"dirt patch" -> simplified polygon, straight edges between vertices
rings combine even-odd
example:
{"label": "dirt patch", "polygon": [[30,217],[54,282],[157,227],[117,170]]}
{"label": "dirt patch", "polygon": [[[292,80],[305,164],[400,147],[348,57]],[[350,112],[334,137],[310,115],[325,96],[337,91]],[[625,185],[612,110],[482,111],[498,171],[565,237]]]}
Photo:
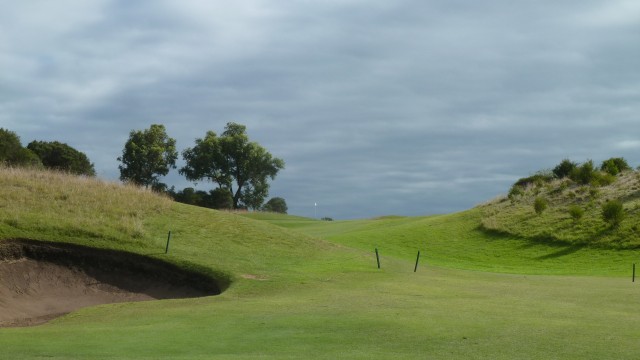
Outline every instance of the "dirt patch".
{"label": "dirt patch", "polygon": [[83,307],[108,303],[198,297],[220,294],[221,289],[216,280],[202,274],[183,270],[174,265],[155,259],[130,253],[71,245],[27,240],[5,240],[0,243],[0,327],[10,327],[36,325]]}

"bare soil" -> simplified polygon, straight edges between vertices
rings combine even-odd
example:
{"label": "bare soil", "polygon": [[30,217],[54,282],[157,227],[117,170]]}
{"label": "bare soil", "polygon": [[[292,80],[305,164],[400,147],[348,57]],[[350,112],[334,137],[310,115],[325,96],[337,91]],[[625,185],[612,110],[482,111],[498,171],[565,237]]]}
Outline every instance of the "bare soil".
{"label": "bare soil", "polygon": [[63,244],[25,240],[5,240],[0,243],[0,327],[12,327],[37,325],[80,308],[100,304],[149,300],[199,297],[220,294],[220,288],[214,279],[199,273],[185,271],[174,265],[156,259],[129,253]]}

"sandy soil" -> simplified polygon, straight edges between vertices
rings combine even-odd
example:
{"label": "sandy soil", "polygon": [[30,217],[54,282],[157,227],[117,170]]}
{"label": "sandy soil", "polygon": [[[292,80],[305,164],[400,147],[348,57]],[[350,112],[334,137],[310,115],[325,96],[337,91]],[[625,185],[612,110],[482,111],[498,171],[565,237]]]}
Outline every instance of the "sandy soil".
{"label": "sandy soil", "polygon": [[206,296],[216,294],[220,292],[213,280],[190,273],[182,273],[174,266],[137,255],[65,245],[20,240],[0,241],[0,327],[9,327],[37,325],[80,308],[99,304],[149,300]]}

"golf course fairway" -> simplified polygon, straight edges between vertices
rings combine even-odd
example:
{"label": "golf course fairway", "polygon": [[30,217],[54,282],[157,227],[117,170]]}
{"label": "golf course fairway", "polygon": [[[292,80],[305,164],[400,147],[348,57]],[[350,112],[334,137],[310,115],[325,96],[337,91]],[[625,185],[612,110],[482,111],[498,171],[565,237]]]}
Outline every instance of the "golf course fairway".
{"label": "golf course fairway", "polygon": [[[0,359],[410,359],[637,359],[640,355],[640,284],[631,280],[632,264],[639,258],[636,250],[609,250],[545,243],[485,233],[479,229],[481,215],[478,208],[455,214],[421,217],[398,217],[332,222],[283,215],[254,213],[234,214],[179,204],[147,191],[92,179],[28,170],[2,169],[0,176],[0,240],[25,239],[76,245],[145,256],[215,279],[224,286],[220,295],[191,298],[116,303],[85,307],[36,326],[0,328]],[[377,247],[381,261],[378,269],[375,253]],[[167,232],[171,231],[171,241],[167,248]],[[416,269],[417,251],[422,253]]]}

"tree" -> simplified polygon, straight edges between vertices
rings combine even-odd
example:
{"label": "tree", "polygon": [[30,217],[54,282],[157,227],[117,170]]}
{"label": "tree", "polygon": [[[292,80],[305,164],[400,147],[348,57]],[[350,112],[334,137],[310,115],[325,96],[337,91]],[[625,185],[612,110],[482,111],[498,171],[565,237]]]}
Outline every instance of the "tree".
{"label": "tree", "polygon": [[231,122],[226,125],[221,137],[212,131],[208,131],[203,139],[195,139],[195,147],[183,150],[183,157],[187,164],[179,172],[191,181],[206,180],[217,183],[219,188],[223,189],[232,194],[233,208],[237,209],[245,207],[255,209],[260,208],[268,194],[269,186],[268,179],[273,180],[279,171],[284,168],[284,161],[274,157],[258,143],[249,141],[245,126]]}
{"label": "tree", "polygon": [[272,198],[264,205],[263,210],[266,211],[287,214],[287,210],[288,210],[286,202],[284,198],[279,197],[275,197],[273,198]]}
{"label": "tree", "polygon": [[123,163],[119,167],[121,180],[127,182],[131,182],[135,184],[147,187],[162,188],[159,177],[167,175],[171,168],[176,168],[175,164],[178,154],[175,147],[175,139],[168,137],[164,125],[152,124],[150,128],[143,131],[131,131],[128,141],[126,142],[121,156],[117,160]]}
{"label": "tree", "polygon": [[15,133],[4,128],[0,128],[0,163],[4,163],[10,166],[42,166],[41,162],[37,155],[30,150],[22,146],[20,139]]}
{"label": "tree", "polygon": [[37,141],[33,141],[28,144],[27,148],[35,153],[40,159],[44,167],[57,170],[66,171],[74,174],[91,176],[95,176],[95,170],[93,165],[85,154],[73,148],[66,144],[57,141],[51,142]]}

